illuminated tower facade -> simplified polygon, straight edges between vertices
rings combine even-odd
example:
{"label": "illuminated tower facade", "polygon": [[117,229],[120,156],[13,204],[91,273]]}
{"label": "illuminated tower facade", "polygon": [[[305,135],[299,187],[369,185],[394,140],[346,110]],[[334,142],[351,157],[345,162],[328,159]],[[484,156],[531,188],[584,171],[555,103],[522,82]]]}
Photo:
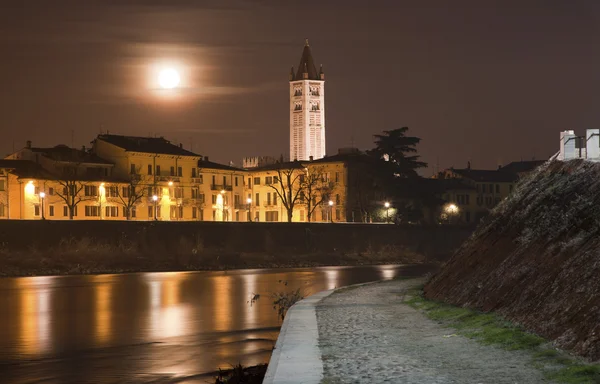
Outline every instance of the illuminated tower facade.
{"label": "illuminated tower facade", "polygon": [[290,88],[290,160],[302,160],[319,159],[325,157],[325,128],[324,75],[322,67],[317,71],[308,41],[306,40],[299,66],[295,72],[293,66],[289,75]]}

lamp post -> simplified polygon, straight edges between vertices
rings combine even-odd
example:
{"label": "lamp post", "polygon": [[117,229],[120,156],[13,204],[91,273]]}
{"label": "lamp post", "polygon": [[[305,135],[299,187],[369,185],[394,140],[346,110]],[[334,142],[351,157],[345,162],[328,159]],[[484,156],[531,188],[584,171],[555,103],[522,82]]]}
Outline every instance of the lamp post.
{"label": "lamp post", "polygon": [[154,219],[156,222],[157,218],[157,206],[158,196],[153,194],[152,199],[154,203]]}
{"label": "lamp post", "polygon": [[41,192],[40,191],[39,196],[41,200],[41,219],[44,220],[45,220],[44,207],[45,192]]}
{"label": "lamp post", "polygon": [[247,217],[248,221],[251,221],[251,211],[250,211],[252,199],[251,198],[247,198],[246,203],[247,201]]}
{"label": "lamp post", "polygon": [[334,203],[332,200],[329,200],[328,205],[329,203],[330,211],[330,220],[333,224],[333,216],[332,212]]}
{"label": "lamp post", "polygon": [[224,211],[225,213],[225,190],[221,190],[220,195],[221,193],[222,201],[222,221],[226,221],[225,218]]}
{"label": "lamp post", "polygon": [[386,209],[386,223],[389,223],[389,212],[390,204],[389,202],[385,202],[384,205]]}

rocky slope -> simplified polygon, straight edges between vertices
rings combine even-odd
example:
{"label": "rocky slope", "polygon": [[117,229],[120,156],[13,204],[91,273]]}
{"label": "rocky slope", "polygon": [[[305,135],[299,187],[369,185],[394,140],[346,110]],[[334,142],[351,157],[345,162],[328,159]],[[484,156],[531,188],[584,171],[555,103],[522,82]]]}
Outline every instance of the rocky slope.
{"label": "rocky slope", "polygon": [[498,313],[534,332],[555,341],[557,345],[595,361],[600,359],[600,164],[579,160],[566,162],[552,161],[540,167],[520,183],[512,195],[500,204],[457,251],[444,268],[425,285],[425,295],[429,298]]}

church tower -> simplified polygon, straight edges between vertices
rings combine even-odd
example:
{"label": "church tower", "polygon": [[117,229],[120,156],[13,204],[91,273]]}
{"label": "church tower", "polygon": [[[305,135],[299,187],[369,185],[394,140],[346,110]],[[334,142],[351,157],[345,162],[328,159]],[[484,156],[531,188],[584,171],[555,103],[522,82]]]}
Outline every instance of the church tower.
{"label": "church tower", "polygon": [[317,71],[312,55],[307,38],[296,73],[292,67],[289,77],[290,87],[290,160],[302,160],[319,159],[325,157],[325,114],[324,91],[324,75],[322,67]]}

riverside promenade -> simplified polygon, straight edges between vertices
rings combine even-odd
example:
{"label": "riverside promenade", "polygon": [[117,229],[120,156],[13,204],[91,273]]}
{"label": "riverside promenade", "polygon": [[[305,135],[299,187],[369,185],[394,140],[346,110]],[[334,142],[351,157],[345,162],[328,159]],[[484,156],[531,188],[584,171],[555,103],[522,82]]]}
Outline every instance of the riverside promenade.
{"label": "riverside promenade", "polygon": [[287,313],[264,383],[287,384],[395,383],[434,384],[440,383],[483,384],[547,383],[541,372],[533,367],[524,352],[503,350],[492,346],[483,345],[464,337],[455,335],[452,330],[426,318],[424,314],[404,303],[407,292],[424,281],[416,279],[412,280],[396,280],[343,288],[336,291],[324,291],[298,303]]}

